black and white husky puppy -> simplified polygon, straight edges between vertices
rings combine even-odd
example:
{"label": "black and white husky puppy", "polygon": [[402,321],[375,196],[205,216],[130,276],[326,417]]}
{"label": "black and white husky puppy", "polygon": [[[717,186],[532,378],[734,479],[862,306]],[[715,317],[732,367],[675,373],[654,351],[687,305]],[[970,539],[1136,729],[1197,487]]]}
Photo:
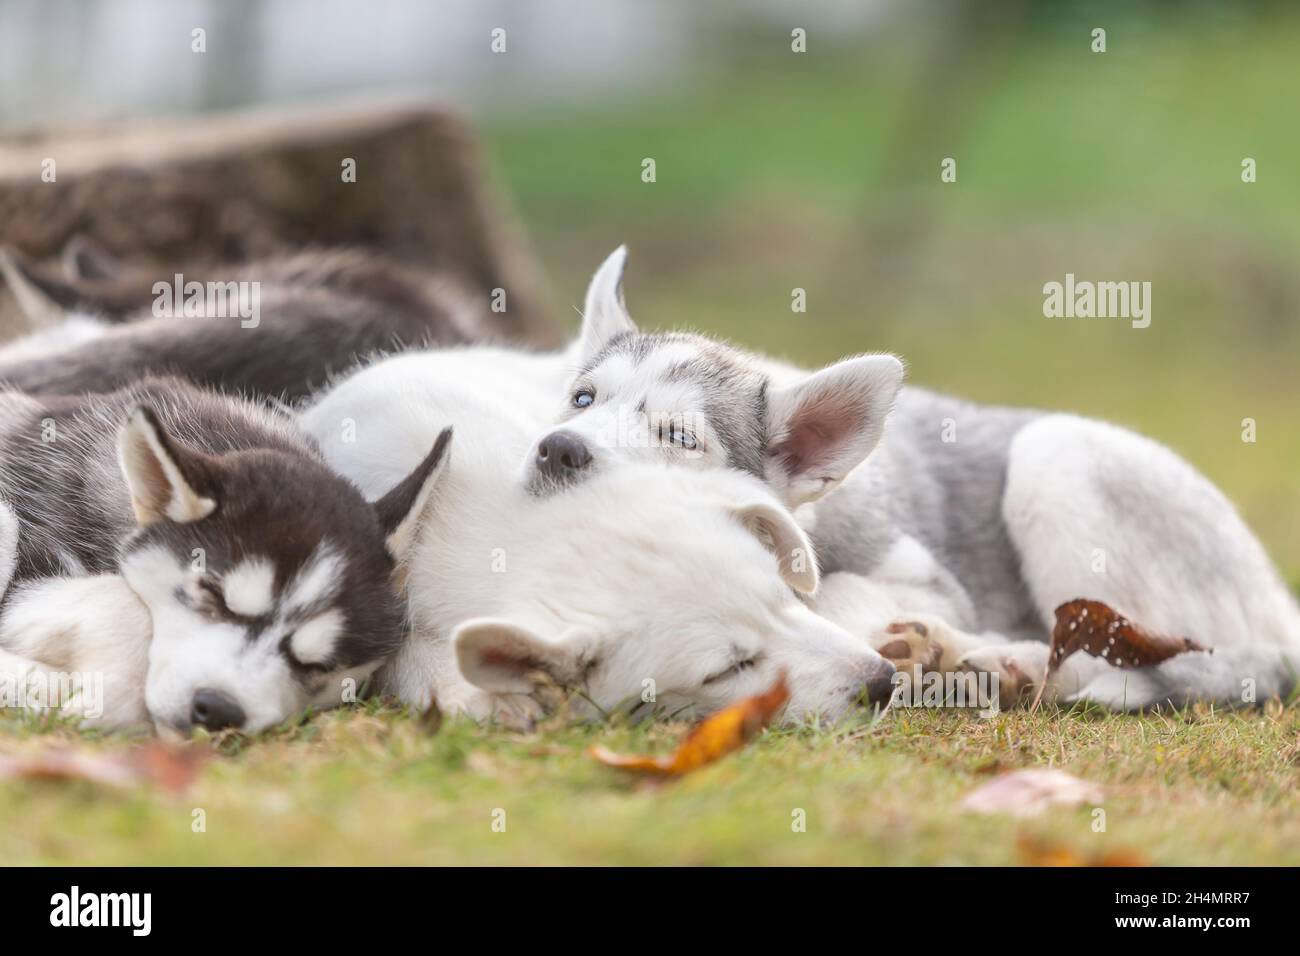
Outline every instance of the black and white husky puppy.
{"label": "black and white husky puppy", "polygon": [[[260,730],[310,706],[336,706],[398,647],[406,634],[405,611],[393,574],[450,436],[444,434],[415,470],[373,505],[325,465],[315,443],[300,432],[287,414],[235,398],[214,395],[175,379],[152,379],[109,394],[39,399],[12,392],[0,393],[0,572],[7,587],[0,613],[0,679],[10,697],[47,684],[50,673],[71,674],[74,699],[46,703],[69,705],[100,725],[119,726],[149,719],[161,727]],[[105,700],[91,702],[88,691],[102,680]]]}
{"label": "black and white husky puppy", "polygon": [[[1048,696],[1124,710],[1197,700],[1241,703],[1289,693],[1300,671],[1300,611],[1262,547],[1221,491],[1167,447],[1113,425],[1072,415],[978,405],[902,385],[903,365],[889,354],[851,357],[814,372],[796,369],[697,334],[640,332],[627,311],[621,290],[625,251],[619,249],[599,268],[588,290],[581,334],[567,351],[542,355],[510,354],[482,347],[414,352],[381,360],[337,383],[303,421],[325,445],[330,462],[364,486],[397,480],[379,471],[400,461],[400,436],[422,423],[421,388],[460,385],[504,402],[540,436],[521,457],[521,481],[538,499],[569,492],[603,474],[646,463],[738,470],[764,481],[812,534],[824,577],[809,606],[905,666],[997,674],[1005,703],[1024,698],[1045,672],[1055,607],[1080,596],[1103,601],[1159,632],[1190,636],[1214,651],[1178,655],[1154,667],[1125,669],[1076,653],[1051,675]],[[339,443],[337,421],[358,408],[385,409],[366,418],[364,442]]]}
{"label": "black and white husky puppy", "polygon": [[[207,314],[186,316],[172,291],[174,275],[110,265],[59,280],[39,272],[14,252],[0,249],[0,278],[21,307],[22,321],[0,329],[0,338],[17,340],[0,349],[0,385],[32,394],[70,394],[82,391],[106,392],[135,382],[148,375],[178,374],[206,387],[290,399],[302,397],[363,357],[394,348],[462,343],[483,337],[483,310],[450,278],[409,268],[357,249],[317,249],[240,266],[216,265],[183,273],[183,282],[220,291],[212,300],[213,310],[222,312],[243,294],[257,303],[252,316]],[[168,291],[168,315],[158,315],[156,289]]]}
{"label": "black and white husky puppy", "polygon": [[[495,399],[507,415],[538,436],[521,456],[520,477],[533,496],[544,499],[629,464],[662,462],[694,468],[729,468],[762,480],[812,533],[825,577],[811,604],[822,614],[904,663],[993,672],[1012,698],[1028,690],[1045,670],[1055,606],[1080,596],[1105,601],[1157,631],[1193,637],[1214,652],[1182,654],[1155,667],[1124,670],[1087,655],[1075,654],[1051,676],[1050,694],[1122,710],[1193,699],[1235,703],[1289,692],[1300,669],[1300,611],[1259,542],[1223,494],[1171,449],[1113,425],[1065,414],[982,406],[902,385],[903,364],[888,354],[855,356],[809,373],[695,334],[640,332],[621,295],[625,250],[619,249],[596,272],[587,293],[581,334],[567,350],[533,355],[482,346],[413,352],[378,361],[335,384],[304,421],[330,451],[331,464],[367,488],[390,487],[412,461],[402,443],[429,424],[428,402],[416,398],[429,383],[447,383]],[[371,409],[361,441],[340,441],[358,432],[357,406]]]}

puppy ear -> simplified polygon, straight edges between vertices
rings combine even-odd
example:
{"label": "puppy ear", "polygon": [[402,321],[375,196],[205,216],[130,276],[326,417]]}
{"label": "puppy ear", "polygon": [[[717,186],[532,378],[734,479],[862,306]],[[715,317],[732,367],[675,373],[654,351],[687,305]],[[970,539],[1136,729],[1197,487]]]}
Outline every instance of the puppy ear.
{"label": "puppy ear", "polygon": [[814,593],[819,583],[819,573],[815,554],[810,540],[788,511],[774,502],[761,501],[735,508],[735,515],[777,557],[783,580],[797,591],[806,594]]}
{"label": "puppy ear", "polygon": [[453,431],[449,426],[440,433],[431,450],[422,461],[409,475],[377,501],[374,505],[381,526],[386,536],[386,544],[391,555],[400,564],[405,561],[416,538],[421,519],[432,492],[446,469],[443,468]]}
{"label": "puppy ear", "polygon": [[165,519],[180,523],[197,521],[212,513],[216,506],[200,453],[176,443],[164,430],[154,412],[146,406],[140,406],[133,411],[119,431],[118,440],[119,462],[129,490],[138,524],[143,528]]}
{"label": "puppy ear", "polygon": [[549,682],[562,686],[571,685],[579,679],[582,671],[580,643],[572,638],[557,643],[544,640],[529,629],[508,620],[496,618],[477,618],[460,623],[451,636],[461,674],[472,684],[493,693],[530,693],[537,685]]}
{"label": "puppy ear", "polygon": [[578,361],[585,365],[609,342],[621,335],[638,331],[625,306],[622,290],[622,279],[627,257],[627,246],[619,246],[601,265],[593,277],[586,293],[578,350]]}
{"label": "puppy ear", "polygon": [[66,318],[76,299],[75,291],[38,273],[27,259],[15,250],[0,247],[0,273],[26,321],[25,327],[12,332],[13,337],[60,325]]}
{"label": "puppy ear", "polygon": [[846,359],[812,374],[794,385],[773,389],[769,394],[767,479],[791,508],[823,496],[844,479],[878,443],[889,411],[901,385],[904,372],[902,362],[892,355],[873,355]]}
{"label": "puppy ear", "polygon": [[87,236],[75,235],[65,245],[61,255],[61,259],[64,276],[69,282],[76,283],[84,281],[106,281],[116,278],[121,270],[121,264],[113,255]]}

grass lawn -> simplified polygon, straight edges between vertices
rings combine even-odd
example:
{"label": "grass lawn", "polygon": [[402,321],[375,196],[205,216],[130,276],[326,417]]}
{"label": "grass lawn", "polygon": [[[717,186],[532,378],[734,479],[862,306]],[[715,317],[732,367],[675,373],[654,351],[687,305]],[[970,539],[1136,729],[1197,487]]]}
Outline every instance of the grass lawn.
{"label": "grass lawn", "polygon": [[[909,361],[911,381],[979,400],[1075,411],[1125,423],[1171,445],[1226,490],[1289,579],[1300,588],[1300,325],[1299,126],[1292,116],[1300,17],[1281,7],[1272,19],[1208,23],[1187,33],[1112,27],[1113,53],[1094,58],[1077,37],[1034,34],[972,78],[950,78],[933,134],[909,139],[898,107],[911,87],[886,50],[833,62],[783,56],[730,75],[720,69],[635,101],[480,118],[497,177],[517,206],[550,284],[556,313],[571,322],[590,271],[620,241],[633,250],[626,291],[633,315],[647,327],[693,326],[812,365],[859,351],[894,350]],[[551,726],[525,736],[451,721],[431,735],[418,717],[376,706],[324,715],[253,741],[225,740],[183,797],[144,787],[119,792],[65,781],[0,780],[0,863],[317,864],[1009,864],[1121,854],[1155,864],[1300,864],[1300,702],[1248,711],[1122,716],[1048,708],[982,720],[964,711],[896,711],[870,726],[769,732],[738,754],[677,782],[654,787],[598,765],[585,754],[594,741],[618,750],[669,750],[682,726]],[[1005,769],[1054,766],[1106,787],[1104,832],[1095,832],[1093,806],[1055,810],[1032,821],[970,815],[958,809],[963,795]],[[1042,317],[1042,285],[1065,276],[1152,282],[1155,306],[1148,330],[1113,321],[1071,324]],[[0,754],[70,743],[98,752],[139,746],[0,714]],[[958,183],[940,185],[938,160],[959,157]],[[1259,182],[1241,182],[1244,156],[1259,159]],[[791,312],[793,288],[807,290],[808,312]],[[644,157],[657,160],[656,183],[640,181]],[[1243,419],[1258,422],[1257,441],[1243,442]],[[206,832],[193,833],[194,810],[204,810]],[[806,832],[791,829],[798,810],[805,811]]]}
{"label": "grass lawn", "polygon": [[[183,796],[145,787],[116,791],[68,781],[9,781],[0,786],[0,819],[6,822],[0,864],[1009,864],[1042,862],[1048,853],[1084,861],[1110,854],[1157,864],[1300,864],[1300,707],[1273,704],[1254,712],[1199,711],[1137,717],[1054,710],[1006,713],[987,720],[956,711],[908,710],[848,728],[769,731],[746,749],[688,777],[658,786],[598,765],[584,753],[593,742],[628,751],[670,749],[682,726],[554,725],[526,735],[451,720],[431,734],[417,716],[379,706],[326,714],[256,740],[210,741],[216,753]],[[961,812],[962,795],[1004,770],[1053,765],[1105,786],[1105,832],[1094,832],[1095,808],[1057,809],[1030,821]],[[3,743],[9,752],[68,743],[101,751],[137,746],[127,739],[89,739],[70,730],[41,728],[30,719],[6,718]],[[194,809],[203,809],[207,832],[193,832]],[[793,831],[797,810],[805,811],[806,831]],[[504,810],[505,832],[492,828],[499,811]]]}

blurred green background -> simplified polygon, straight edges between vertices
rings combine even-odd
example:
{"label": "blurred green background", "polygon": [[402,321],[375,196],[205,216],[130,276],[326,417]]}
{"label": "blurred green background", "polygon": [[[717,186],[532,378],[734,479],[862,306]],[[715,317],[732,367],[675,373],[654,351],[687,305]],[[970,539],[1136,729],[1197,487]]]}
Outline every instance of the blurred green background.
{"label": "blurred green background", "polygon": [[[793,54],[784,29],[742,36],[703,74],[664,89],[561,110],[494,110],[485,127],[495,160],[552,282],[555,304],[573,321],[589,271],[619,241],[632,248],[625,291],[633,314],[644,327],[694,327],[809,364],[857,351],[891,350],[907,358],[911,381],[974,399],[1082,412],[1134,427],[1171,445],[1227,489],[1293,582],[1300,583],[1300,160],[1300,8],[1222,4],[1035,5],[937,4],[850,40],[810,34],[807,54]],[[1042,286],[1068,273],[1081,279],[1152,282],[1152,323],[1144,330],[1118,319],[1045,319]],[[1107,53],[1090,51],[1093,26],[1107,29]],[[957,182],[940,182],[942,158],[957,159]],[[1241,181],[1244,157],[1257,160],[1257,182]],[[791,312],[795,287],[807,291],[807,313]],[[641,182],[641,161],[655,159],[657,182]],[[1256,420],[1257,442],[1241,440],[1245,418]]]}
{"label": "blurred green background", "polygon": [[[335,0],[0,0],[0,129],[395,91],[438,97],[468,114],[484,133],[493,170],[544,267],[556,313],[571,322],[593,268],[619,242],[632,248],[626,294],[644,327],[692,326],[809,364],[864,350],[895,350],[909,361],[912,381],[975,399],[1085,412],[1132,426],[1172,445],[1227,489],[1293,581],[1300,583],[1300,130],[1300,4],[1235,0],[1189,2],[1036,0]],[[1045,319],[1042,286],[1070,273],[1082,280],[1152,282],[1152,325],[1139,331],[1120,319]],[[191,53],[190,29],[208,29],[208,53]],[[957,160],[957,182],[939,181],[944,157]],[[807,312],[791,311],[792,289],[806,289]],[[1257,161],[1257,183],[1241,181],[1244,158]],[[643,159],[656,160],[656,182],[641,182]],[[792,52],[792,30],[806,30],[806,52]],[[1094,28],[1106,30],[1106,53],[1092,52]],[[1245,418],[1256,420],[1257,442],[1241,441]],[[491,51],[498,28],[507,49]]]}

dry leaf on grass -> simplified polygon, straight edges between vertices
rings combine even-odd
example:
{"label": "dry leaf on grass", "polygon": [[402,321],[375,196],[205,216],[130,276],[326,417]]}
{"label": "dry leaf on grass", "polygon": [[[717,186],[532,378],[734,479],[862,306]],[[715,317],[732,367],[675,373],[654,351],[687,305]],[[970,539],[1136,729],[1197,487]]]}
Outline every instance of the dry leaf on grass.
{"label": "dry leaf on grass", "polygon": [[1152,666],[1179,654],[1191,651],[1208,651],[1205,647],[1185,637],[1173,637],[1154,633],[1145,629],[1103,602],[1080,598],[1061,604],[1055,611],[1056,619],[1051,640],[1047,666],[1033,705],[1035,710],[1041,699],[1049,677],[1072,654],[1080,650],[1119,668],[1134,668]]}
{"label": "dry leaf on grass", "polygon": [[1051,842],[1022,833],[1017,839],[1017,851],[1022,862],[1028,866],[1055,867],[1142,867],[1151,865],[1144,854],[1125,848],[1117,848],[1086,854],[1064,844]]}
{"label": "dry leaf on grass", "polygon": [[596,744],[589,751],[590,755],[608,766],[662,776],[679,776],[705,766],[738,749],[769,723],[785,704],[790,695],[783,674],[773,687],[764,693],[741,701],[708,717],[690,732],[672,755],[658,756],[616,754]]}
{"label": "dry leaf on grass", "polygon": [[102,753],[94,751],[63,748],[27,753],[0,755],[0,781],[11,779],[55,781],[82,781],[116,789],[123,789],[140,784],[148,784],[171,793],[179,793],[187,789],[210,754],[205,750],[193,747],[178,747],[160,743],[153,743],[125,752]]}
{"label": "dry leaf on grass", "polygon": [[996,777],[967,794],[961,804],[963,809],[973,812],[989,814],[1006,814],[1017,817],[1036,816],[1052,806],[1075,806],[1102,801],[1104,790],[1098,785],[1090,783],[1058,769],[1046,768],[1035,768],[1013,771]]}

